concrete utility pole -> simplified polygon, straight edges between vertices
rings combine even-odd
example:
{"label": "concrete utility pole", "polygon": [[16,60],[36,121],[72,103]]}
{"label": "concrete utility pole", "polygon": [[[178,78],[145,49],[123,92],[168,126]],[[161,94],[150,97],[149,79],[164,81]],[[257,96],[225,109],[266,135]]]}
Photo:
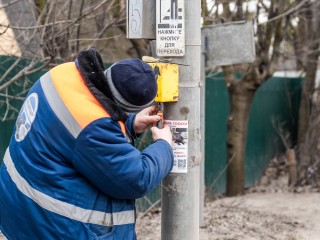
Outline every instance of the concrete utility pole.
{"label": "concrete utility pole", "polygon": [[200,145],[201,134],[200,133],[200,76],[201,54],[201,5],[199,1],[193,0],[185,0],[185,55],[182,57],[170,57],[174,63],[184,64],[179,66],[179,101],[175,103],[166,103],[164,113],[165,119],[170,120],[188,120],[188,173],[172,173],[167,176],[162,184],[162,197],[161,201],[162,205],[161,222],[161,240],[195,240],[199,239],[199,197],[201,152]]}
{"label": "concrete utility pole", "polygon": [[[200,192],[200,166],[202,155],[201,151],[205,148],[200,146],[201,137],[200,120],[201,50],[201,5],[199,1],[195,0],[142,0],[138,1],[134,0],[127,0],[127,14],[128,22],[127,34],[128,38],[136,38],[157,39],[152,42],[153,57],[170,58],[171,62],[179,64],[179,98],[178,102],[170,103],[164,102],[164,119],[174,122],[188,122],[188,138],[183,150],[187,150],[187,156],[184,154],[183,165],[187,162],[187,167],[182,167],[183,171],[178,173],[171,173],[163,180],[161,188],[162,195],[161,240],[199,240],[199,209],[202,209],[199,204]],[[176,152],[175,161],[180,153]],[[179,169],[179,164],[175,164],[174,169],[177,165]]]}

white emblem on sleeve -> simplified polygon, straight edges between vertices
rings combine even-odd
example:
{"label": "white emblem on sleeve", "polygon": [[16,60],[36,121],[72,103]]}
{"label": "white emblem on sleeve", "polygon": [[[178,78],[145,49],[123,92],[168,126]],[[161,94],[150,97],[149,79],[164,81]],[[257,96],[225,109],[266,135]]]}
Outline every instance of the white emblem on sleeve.
{"label": "white emblem on sleeve", "polygon": [[38,108],[38,95],[35,93],[31,93],[25,101],[19,113],[18,117],[16,121],[16,127],[15,138],[17,142],[24,140],[24,139],[28,133],[36,116],[36,115]]}

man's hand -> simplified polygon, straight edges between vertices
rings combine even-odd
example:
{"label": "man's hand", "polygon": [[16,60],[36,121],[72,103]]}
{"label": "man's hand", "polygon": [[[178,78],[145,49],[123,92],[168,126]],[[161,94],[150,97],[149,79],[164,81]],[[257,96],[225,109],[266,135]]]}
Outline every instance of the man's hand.
{"label": "man's hand", "polygon": [[157,108],[156,106],[152,106],[143,110],[136,114],[133,126],[134,128],[135,133],[139,134],[146,130],[148,127],[153,126],[160,120],[160,118],[157,114]]}
{"label": "man's hand", "polygon": [[173,139],[171,131],[169,126],[167,125],[162,129],[160,129],[156,127],[153,127],[150,129],[152,134],[153,140],[155,141],[159,139],[162,139],[168,142],[171,147],[172,147],[172,143]]}

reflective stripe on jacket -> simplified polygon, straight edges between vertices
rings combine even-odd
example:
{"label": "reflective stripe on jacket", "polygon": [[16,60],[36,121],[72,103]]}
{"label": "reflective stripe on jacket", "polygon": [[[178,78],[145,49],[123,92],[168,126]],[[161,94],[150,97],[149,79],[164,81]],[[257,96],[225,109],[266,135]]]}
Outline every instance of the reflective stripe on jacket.
{"label": "reflective stripe on jacket", "polygon": [[173,157],[171,147],[164,141],[160,139],[141,152],[128,142],[126,136],[126,128],[129,135],[133,133],[133,115],[130,114],[126,123],[113,121],[101,105],[88,89],[83,81],[75,63],[66,63],[56,67],[41,77],[30,90],[17,119],[13,134],[0,171],[0,224],[1,230],[8,239],[124,239],[128,240],[135,239],[134,225],[135,219],[135,210],[134,199],[143,196],[154,188],[168,173],[172,167]]}

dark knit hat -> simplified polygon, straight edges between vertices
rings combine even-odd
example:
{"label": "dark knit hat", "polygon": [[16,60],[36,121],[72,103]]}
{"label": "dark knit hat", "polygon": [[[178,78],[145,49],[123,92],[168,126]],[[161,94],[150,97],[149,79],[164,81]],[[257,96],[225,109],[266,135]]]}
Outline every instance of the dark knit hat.
{"label": "dark knit hat", "polygon": [[141,60],[136,58],[130,59],[125,59],[118,62],[114,64],[106,70],[104,72],[107,79],[108,84],[115,102],[125,111],[130,112],[137,112],[151,105],[154,101],[154,99],[157,93],[157,85],[155,75],[153,70],[151,66]]}

